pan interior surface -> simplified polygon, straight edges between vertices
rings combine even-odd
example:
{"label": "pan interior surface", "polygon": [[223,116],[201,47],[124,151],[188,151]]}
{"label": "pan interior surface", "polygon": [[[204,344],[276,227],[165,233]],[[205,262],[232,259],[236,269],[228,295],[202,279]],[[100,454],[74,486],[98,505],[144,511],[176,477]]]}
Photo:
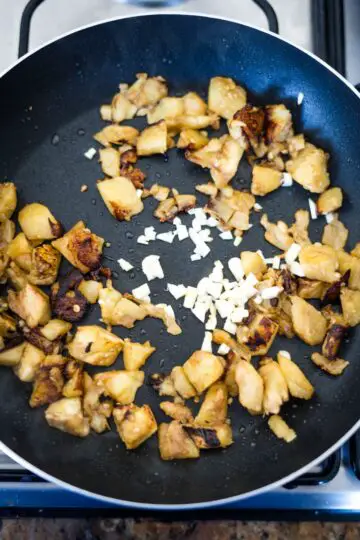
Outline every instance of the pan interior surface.
{"label": "pan interior surface", "polygon": [[[130,331],[114,328],[115,333],[141,341],[148,339],[158,348],[145,367],[146,376],[184,362],[202,343],[204,326],[165,291],[167,282],[193,285],[209,273],[215,260],[226,261],[240,250],[214,234],[211,255],[195,264],[190,262],[191,244],[185,242],[169,245],[158,242],[145,246],[136,243],[145,226],[153,225],[158,232],[169,230],[170,226],[160,224],[152,215],[156,201],[146,199],[144,212],[128,223],[117,223],[106,210],[96,190],[96,181],[101,175],[97,160],[88,161],[83,154],[94,143],[91,136],[103,126],[98,113],[100,104],[109,102],[121,82],[132,82],[138,72],[164,76],[169,82],[170,94],[178,96],[192,89],[205,96],[209,79],[217,75],[232,77],[249,90],[249,100],[257,104],[284,103],[292,109],[297,132],[304,132],[309,139],[329,152],[332,184],[341,186],[347,197],[340,217],[350,231],[348,246],[353,247],[360,233],[359,138],[360,103],[356,95],[325,67],[301,51],[269,34],[232,22],[195,16],[158,15],[113,21],[85,29],[51,44],[17,65],[0,80],[0,178],[14,181],[18,187],[19,209],[27,202],[42,201],[68,229],[80,219],[112,245],[105,250],[105,263],[115,271],[114,287],[126,292],[146,281],[140,269],[142,259],[149,254],[160,254],[166,280],[151,282],[153,301],[172,303],[183,333],[180,337],[169,336],[158,321],[146,320]],[[271,352],[287,349],[315,386],[316,395],[309,403],[293,400],[282,409],[285,418],[298,434],[296,441],[288,445],[276,439],[268,430],[266,419],[252,416],[235,404],[230,409],[235,443],[227,450],[203,452],[199,460],[164,462],[159,459],[156,436],[134,452],[126,451],[115,430],[102,435],[93,434],[82,440],[49,428],[45,421],[43,410],[30,410],[28,403],[31,387],[20,382],[8,368],[1,368],[0,386],[1,404],[0,440],[14,452],[44,472],[72,485],[96,494],[133,503],[168,505],[203,503],[245,494],[281,480],[316,459],[350,430],[360,417],[360,334],[352,330],[341,355],[351,363],[340,378],[331,378],[312,365],[309,348],[298,339],[277,338]],[[170,150],[167,158],[157,156],[139,160],[139,166],[147,175],[146,185],[157,183],[176,187],[182,193],[193,193],[195,184],[209,181],[209,173],[185,161],[181,151]],[[260,201],[272,222],[281,219],[291,223],[295,210],[308,207],[308,193],[295,184],[291,189],[279,189]],[[255,226],[244,237],[241,249],[262,249],[268,258],[276,251],[264,241],[259,225],[260,213],[251,219]],[[158,408],[160,400],[147,384],[137,394],[137,404],[150,403],[159,421],[167,421]],[[250,170],[244,159],[233,182],[235,188],[249,188]],[[134,276],[120,272],[116,262],[121,256],[135,265]],[[310,225],[312,241],[320,239],[323,225],[320,219]],[[97,323],[101,313],[95,307],[83,323]],[[296,103],[299,91],[305,95],[301,108]],[[206,198],[198,195],[198,205],[204,205]],[[90,188],[84,194],[79,189],[84,183]],[[112,369],[122,368],[120,357]],[[191,221],[188,215],[182,220],[188,225]],[[143,126],[141,119],[135,125]]]}

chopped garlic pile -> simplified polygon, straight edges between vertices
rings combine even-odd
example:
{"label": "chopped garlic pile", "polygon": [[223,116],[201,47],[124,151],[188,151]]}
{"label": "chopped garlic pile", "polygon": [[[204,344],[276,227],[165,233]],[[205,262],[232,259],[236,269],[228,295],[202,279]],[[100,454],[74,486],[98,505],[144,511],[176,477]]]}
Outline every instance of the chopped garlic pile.
{"label": "chopped garlic pile", "polygon": [[176,239],[181,242],[186,239],[190,239],[194,245],[194,249],[190,256],[191,261],[197,261],[208,256],[211,250],[209,245],[213,240],[210,229],[218,228],[219,233],[219,237],[224,240],[232,240],[234,244],[237,248],[242,241],[241,237],[234,237],[231,231],[225,231],[219,226],[219,222],[213,217],[206,214],[203,208],[192,208],[187,213],[193,217],[190,228],[186,226],[179,217],[175,217],[172,224],[175,229],[158,234],[153,226],[144,228],[144,233],[137,238],[137,243],[147,245],[151,242],[158,240],[171,244]]}
{"label": "chopped garlic pile", "polygon": [[[182,284],[168,284],[167,291],[177,300],[183,297],[183,307],[189,309],[197,319],[205,325],[205,334],[202,349],[211,352],[211,345],[208,338],[209,331],[213,330],[219,326],[218,318],[223,319],[222,327],[229,333],[235,334],[237,325],[249,316],[249,312],[246,308],[247,302],[253,297],[259,304],[264,300],[278,297],[283,288],[275,286],[263,289],[260,294],[256,287],[259,282],[253,273],[245,274],[240,258],[234,257],[228,261],[228,268],[234,279],[230,280],[224,276],[224,266],[220,260],[215,261],[214,266],[209,275],[204,277],[194,286],[186,286]],[[226,354],[227,349],[220,347],[219,354]]]}

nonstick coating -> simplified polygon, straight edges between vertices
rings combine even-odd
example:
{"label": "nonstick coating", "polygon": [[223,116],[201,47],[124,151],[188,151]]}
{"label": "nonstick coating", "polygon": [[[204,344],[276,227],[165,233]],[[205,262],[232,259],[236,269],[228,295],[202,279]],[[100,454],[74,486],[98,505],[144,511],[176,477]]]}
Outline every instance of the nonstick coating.
{"label": "nonstick coating", "polygon": [[[200,262],[190,263],[191,244],[189,240],[171,245],[157,242],[144,247],[135,242],[145,225],[154,225],[157,231],[171,229],[152,218],[155,200],[145,200],[145,211],[130,223],[118,223],[107,213],[94,184],[101,174],[96,159],[89,161],[82,155],[93,143],[92,134],[103,126],[98,111],[100,104],[109,102],[120,81],[131,82],[138,71],[163,76],[169,81],[171,94],[179,95],[192,89],[205,95],[209,79],[217,74],[233,77],[248,88],[251,100],[256,103],[284,102],[293,109],[297,130],[331,153],[330,171],[333,184],[342,186],[346,195],[341,217],[350,231],[348,246],[352,247],[360,237],[359,186],[360,150],[359,146],[360,102],[354,92],[324,66],[300,50],[269,34],[236,23],[196,16],[156,15],[113,21],[85,29],[51,44],[18,64],[0,80],[0,178],[16,181],[20,206],[31,201],[44,201],[68,229],[80,218],[112,245],[105,250],[107,264],[118,272],[114,286],[125,292],[146,281],[139,266],[144,255],[160,253],[166,279],[151,282],[154,301],[172,303],[183,330],[182,337],[170,337],[158,321],[146,320],[128,333],[115,327],[115,333],[141,340],[150,339],[158,349],[145,366],[146,375],[180,364],[202,343],[204,327],[164,290],[166,282],[193,284],[210,271],[214,259],[226,260],[240,252],[232,243],[219,240],[216,232],[210,256]],[[279,349],[288,349],[315,386],[317,395],[309,402],[293,400],[282,409],[285,418],[298,434],[296,441],[288,445],[276,439],[267,428],[266,419],[252,416],[235,404],[230,408],[235,442],[228,450],[203,452],[199,460],[164,462],[159,459],[156,436],[136,451],[127,452],[114,430],[102,435],[93,434],[82,440],[47,427],[43,410],[29,410],[28,401],[31,387],[20,382],[7,367],[1,369],[0,387],[1,403],[0,440],[25,460],[58,479],[96,494],[137,503],[167,505],[202,503],[245,494],[281,480],[318,458],[349,431],[360,418],[360,333],[352,330],[341,354],[351,363],[342,377],[332,378],[314,367],[310,359],[310,349],[298,340],[277,339],[271,352],[274,356]],[[176,187],[183,193],[194,192],[195,183],[208,181],[210,174],[185,161],[181,151],[171,150],[168,156],[140,160],[140,167],[146,172],[148,187],[156,182]],[[295,209],[308,207],[308,193],[295,184],[291,189],[280,189],[261,200],[272,221],[281,218],[290,223]],[[275,252],[256,225],[245,236],[241,249],[262,249],[268,257]],[[150,403],[160,422],[165,420],[158,408],[159,399],[146,384],[138,391],[137,404]],[[249,187],[249,167],[243,162],[233,183],[236,188]],[[135,278],[121,272],[115,262],[121,256],[135,264]],[[311,224],[312,240],[320,239],[323,219]],[[95,307],[86,322],[96,323],[101,315]],[[299,92],[305,93],[301,108],[295,103]],[[80,193],[82,183],[89,186],[88,192]],[[257,224],[261,215],[257,214],[251,220]],[[120,358],[114,367],[121,368]]]}

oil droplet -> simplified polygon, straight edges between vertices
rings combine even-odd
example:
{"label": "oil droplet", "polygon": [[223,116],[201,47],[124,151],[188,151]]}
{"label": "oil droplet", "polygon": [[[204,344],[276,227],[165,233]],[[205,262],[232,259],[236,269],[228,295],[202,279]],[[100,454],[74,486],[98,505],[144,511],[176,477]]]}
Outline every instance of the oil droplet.
{"label": "oil droplet", "polygon": [[77,132],[78,135],[80,136],[84,136],[85,134],[85,130],[83,128],[79,128]]}
{"label": "oil droplet", "polygon": [[129,248],[128,250],[128,254],[129,252],[130,254],[135,252],[135,249],[133,248]]}
{"label": "oil droplet", "polygon": [[103,216],[103,212],[100,212],[99,215],[102,216]]}
{"label": "oil droplet", "polygon": [[182,322],[183,321],[187,320],[187,316],[185,315],[184,314],[181,318]]}
{"label": "oil droplet", "polygon": [[254,431],[255,435],[259,435],[260,433],[261,432],[257,429],[255,430]]}
{"label": "oil droplet", "polygon": [[58,134],[54,134],[52,137],[51,142],[51,144],[55,146],[59,144],[60,140],[60,138]]}
{"label": "oil droplet", "polygon": [[255,442],[251,442],[250,446],[253,447],[257,446],[256,445],[256,443]]}
{"label": "oil droplet", "polygon": [[165,363],[165,359],[161,359],[159,363],[160,368],[162,368],[163,367]]}
{"label": "oil droplet", "polygon": [[93,205],[96,205],[96,199],[92,199],[91,202]]}
{"label": "oil droplet", "polygon": [[115,271],[112,271],[112,276],[114,279],[118,279],[119,278],[119,274]]}
{"label": "oil droplet", "polygon": [[155,177],[159,179],[161,178],[161,174],[157,172],[156,174],[155,172]]}
{"label": "oil droplet", "polygon": [[164,330],[162,327],[159,332],[161,336],[163,333],[164,335]]}
{"label": "oil droplet", "polygon": [[171,174],[170,171],[166,171],[166,176],[169,177],[170,177]]}
{"label": "oil droplet", "polygon": [[167,163],[169,161],[169,157],[167,153],[165,153],[164,156],[164,162]]}
{"label": "oil droplet", "polygon": [[239,433],[244,433],[246,428],[244,427],[246,426],[240,426],[239,431],[241,432]]}
{"label": "oil droplet", "polygon": [[132,279],[136,278],[135,277],[135,273],[133,272],[132,272],[129,274],[129,278]]}
{"label": "oil droplet", "polygon": [[141,329],[140,332],[141,335],[146,335],[147,332],[143,329]]}
{"label": "oil droplet", "polygon": [[128,230],[125,234],[126,238],[130,239],[134,238],[134,234],[129,231]]}

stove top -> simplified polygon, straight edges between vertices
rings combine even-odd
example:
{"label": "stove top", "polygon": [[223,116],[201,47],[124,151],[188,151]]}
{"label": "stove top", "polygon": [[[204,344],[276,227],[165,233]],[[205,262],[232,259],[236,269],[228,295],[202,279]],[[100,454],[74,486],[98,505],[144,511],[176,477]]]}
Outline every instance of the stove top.
{"label": "stove top", "polygon": [[[16,60],[21,19],[20,49],[25,53],[29,43],[31,49],[77,27],[112,17],[157,11],[155,4],[167,12],[177,11],[196,12],[227,17],[265,28],[276,29],[278,23],[280,35],[309,50],[321,57],[349,79],[353,84],[360,83],[360,57],[358,50],[360,31],[360,3],[356,0],[300,0],[228,0],[221,2],[214,0],[159,0],[155,2],[148,0],[65,0],[56,3],[47,0],[14,0],[0,5],[0,72]],[[331,456],[315,469],[310,471],[291,484],[256,497],[207,511],[181,512],[181,519],[223,518],[258,519],[337,519],[360,519],[360,432],[340,450]],[[0,452],[0,516],[13,515],[88,515],[95,514],[125,516],[143,516],[150,513],[114,506],[71,492],[45,481],[29,472]],[[174,513],[156,513],[156,517],[168,520],[174,520]]]}

